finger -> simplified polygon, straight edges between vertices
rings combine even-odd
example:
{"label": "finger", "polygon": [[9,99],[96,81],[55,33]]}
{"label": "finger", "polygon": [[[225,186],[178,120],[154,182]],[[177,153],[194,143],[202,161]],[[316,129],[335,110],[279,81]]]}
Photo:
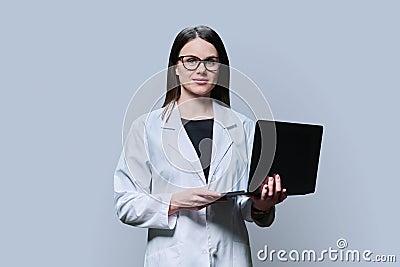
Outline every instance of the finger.
{"label": "finger", "polygon": [[280,193],[281,191],[281,180],[279,175],[278,173],[275,177],[275,191],[276,193]]}
{"label": "finger", "polygon": [[268,197],[272,197],[274,193],[274,179],[273,177],[269,177],[268,186]]}
{"label": "finger", "polygon": [[203,195],[205,196],[200,196],[206,201],[214,201],[221,198],[221,195],[215,196],[217,195]]}
{"label": "finger", "polygon": [[262,187],[260,199],[262,200],[266,200],[267,199],[268,189],[268,185],[266,184]]}
{"label": "finger", "polygon": [[268,177],[266,177],[262,182],[259,187],[258,190],[261,195],[263,188],[266,183],[267,185]]}
{"label": "finger", "polygon": [[206,191],[202,191],[198,196],[201,200],[199,201],[208,202],[213,202],[223,197],[221,193],[214,191],[208,190],[204,190]]}
{"label": "finger", "polygon": [[218,197],[222,197],[222,194],[219,192],[214,191],[210,191],[212,196]]}
{"label": "finger", "polygon": [[204,198],[201,200],[200,201],[200,205],[204,205],[207,206],[216,202],[219,201],[220,198],[212,197],[214,198]]}
{"label": "finger", "polygon": [[223,195],[219,192],[206,189],[204,189],[202,188],[199,192],[199,193],[201,196],[210,197],[220,197]]}
{"label": "finger", "polygon": [[275,201],[279,201],[279,200],[281,193],[281,180],[279,175],[277,173],[275,176],[275,188],[274,199]]}

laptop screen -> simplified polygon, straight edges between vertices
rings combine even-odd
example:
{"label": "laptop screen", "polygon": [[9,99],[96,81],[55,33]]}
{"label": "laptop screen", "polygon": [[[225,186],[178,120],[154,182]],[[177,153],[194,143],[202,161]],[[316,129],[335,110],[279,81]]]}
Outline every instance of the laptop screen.
{"label": "laptop screen", "polygon": [[271,175],[275,173],[279,174],[281,178],[283,188],[287,188],[287,195],[301,195],[315,192],[316,182],[323,131],[323,126],[319,125],[304,124],[287,122],[259,120],[256,125],[254,138],[250,171],[249,192],[254,192],[267,175]]}

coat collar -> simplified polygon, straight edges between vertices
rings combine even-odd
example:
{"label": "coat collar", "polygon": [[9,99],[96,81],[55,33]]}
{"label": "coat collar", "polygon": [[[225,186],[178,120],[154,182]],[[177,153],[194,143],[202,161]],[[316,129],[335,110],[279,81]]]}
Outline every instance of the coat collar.
{"label": "coat collar", "polygon": [[[182,124],[180,115],[178,105],[175,103],[168,121],[164,122],[162,134],[164,150],[169,161],[175,168],[193,174],[205,184],[206,182],[201,164],[196,152]],[[227,155],[229,150],[236,141],[243,137],[243,131],[240,120],[233,110],[220,104],[215,100],[213,100],[213,111],[214,115],[213,134],[212,140],[213,144],[209,175],[210,180],[219,166],[221,162]]]}

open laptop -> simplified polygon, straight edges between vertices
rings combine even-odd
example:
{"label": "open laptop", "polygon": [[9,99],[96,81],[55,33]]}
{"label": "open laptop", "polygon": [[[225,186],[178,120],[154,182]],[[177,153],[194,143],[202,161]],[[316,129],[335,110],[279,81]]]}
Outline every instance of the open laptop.
{"label": "open laptop", "polygon": [[315,125],[276,121],[258,120],[256,125],[253,144],[248,186],[247,191],[236,191],[223,193],[224,197],[231,197],[239,195],[260,195],[258,188],[267,175],[278,174],[281,176],[282,189],[286,187],[287,195],[303,195],[315,192],[318,167],[322,139],[323,129],[323,125]]}

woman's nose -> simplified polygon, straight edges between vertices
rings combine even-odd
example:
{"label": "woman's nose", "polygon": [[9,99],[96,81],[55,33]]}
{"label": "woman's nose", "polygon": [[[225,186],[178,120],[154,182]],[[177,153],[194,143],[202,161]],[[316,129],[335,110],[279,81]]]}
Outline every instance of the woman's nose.
{"label": "woman's nose", "polygon": [[205,73],[207,69],[205,67],[205,62],[201,62],[198,68],[197,69],[198,73]]}

